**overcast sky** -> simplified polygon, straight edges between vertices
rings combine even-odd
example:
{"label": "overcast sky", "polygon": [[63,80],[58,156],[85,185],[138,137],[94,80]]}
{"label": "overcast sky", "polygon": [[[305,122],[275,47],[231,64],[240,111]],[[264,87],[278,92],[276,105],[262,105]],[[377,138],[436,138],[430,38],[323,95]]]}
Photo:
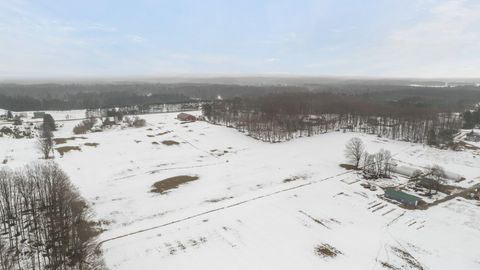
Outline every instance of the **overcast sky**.
{"label": "overcast sky", "polygon": [[113,0],[0,0],[0,78],[41,78],[192,75],[219,75],[287,74],[294,75],[400,77],[480,77],[480,0],[474,0],[222,0],[174,0],[137,0],[133,1]]}

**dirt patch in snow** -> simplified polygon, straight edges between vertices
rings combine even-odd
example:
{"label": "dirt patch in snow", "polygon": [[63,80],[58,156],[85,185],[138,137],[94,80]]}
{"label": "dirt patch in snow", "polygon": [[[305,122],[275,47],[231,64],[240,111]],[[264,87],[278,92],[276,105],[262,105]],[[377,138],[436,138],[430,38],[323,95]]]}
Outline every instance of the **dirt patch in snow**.
{"label": "dirt patch in snow", "polygon": [[92,147],[96,147],[100,144],[98,143],[86,143],[83,145]]}
{"label": "dirt patch in snow", "polygon": [[304,175],[299,175],[301,176],[294,176],[283,180],[283,183],[293,182],[294,181],[300,180],[304,180],[308,177]]}
{"label": "dirt patch in snow", "polygon": [[348,164],[340,164],[339,166],[347,170],[354,170],[356,169],[354,165]]}
{"label": "dirt patch in snow", "polygon": [[423,270],[424,269],[420,263],[420,262],[415,259],[410,253],[404,250],[397,247],[391,247],[392,251],[400,258],[404,260],[404,262],[410,266],[410,270],[411,269]]}
{"label": "dirt patch in snow", "polygon": [[343,254],[343,253],[334,247],[328,244],[327,244],[323,243],[325,244],[318,245],[314,248],[315,254],[323,258],[333,258],[339,255]]}
{"label": "dirt patch in snow", "polygon": [[383,268],[387,269],[396,270],[400,270],[400,268],[398,268],[386,262],[380,262]]}
{"label": "dirt patch in snow", "polygon": [[331,222],[327,220],[320,220],[313,217],[305,212],[300,210],[299,213],[303,214],[304,215],[309,218],[316,223],[321,225],[328,229],[332,229],[330,227],[325,224]]}
{"label": "dirt patch in snow", "polygon": [[162,144],[169,146],[174,145],[178,145],[179,143],[175,141],[171,140],[164,140],[166,141],[162,141]]}
{"label": "dirt patch in snow", "polygon": [[214,203],[230,199],[234,198],[231,196],[229,197],[216,198],[207,200],[204,202],[213,203]]}
{"label": "dirt patch in snow", "polygon": [[88,139],[85,137],[70,137],[68,138],[54,138],[53,141],[54,141],[56,145],[63,144],[65,144],[67,141],[79,139]]}
{"label": "dirt patch in snow", "polygon": [[66,153],[72,151],[81,151],[81,148],[78,146],[62,146],[64,147],[60,147],[56,148],[56,149],[61,156],[62,156]]}
{"label": "dirt patch in snow", "polygon": [[153,184],[151,191],[151,192],[163,194],[168,193],[170,190],[178,188],[179,186],[199,179],[199,177],[195,176],[180,175],[180,176],[171,177],[166,179],[164,179]]}

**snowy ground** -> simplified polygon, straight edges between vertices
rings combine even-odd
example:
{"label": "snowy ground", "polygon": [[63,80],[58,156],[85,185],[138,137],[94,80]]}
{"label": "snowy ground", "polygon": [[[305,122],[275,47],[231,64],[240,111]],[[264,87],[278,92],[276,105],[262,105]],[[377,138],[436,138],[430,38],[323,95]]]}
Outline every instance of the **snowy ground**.
{"label": "snowy ground", "polygon": [[[365,141],[370,154],[382,148],[390,150],[397,160],[420,167],[438,164],[467,178],[458,185],[470,186],[480,182],[480,157],[471,151],[459,152],[434,149],[420,145],[387,140],[363,134],[345,133],[332,133],[276,144],[259,142],[235,130],[202,122],[182,124],[174,118],[176,114],[143,115],[149,126],[138,129],[114,129],[99,133],[86,134],[84,139],[71,140],[61,146],[79,146],[82,151],[71,151],[56,160],[91,204],[97,218],[105,221],[107,231],[101,235],[102,245],[107,264],[111,269],[333,269],[408,269],[480,269],[480,208],[475,201],[456,199],[425,210],[408,211],[376,197],[384,192],[365,190],[356,180],[358,176],[338,166],[346,161],[343,155],[344,144],[355,135]],[[17,140],[2,138],[0,142],[0,159],[7,155],[10,161],[5,166],[16,167],[38,159],[41,155],[34,150],[34,140],[28,139]],[[166,194],[150,193],[151,186],[157,181],[179,175],[199,176],[199,180],[182,185]],[[326,244],[338,250],[336,257],[323,257],[316,254],[315,247]],[[72,128],[78,121],[65,121],[62,128],[54,134],[58,137],[72,137]],[[168,146],[161,143],[165,140],[172,140],[181,144]],[[54,118],[65,119],[65,113],[57,113]],[[96,147],[84,144],[99,143]]]}

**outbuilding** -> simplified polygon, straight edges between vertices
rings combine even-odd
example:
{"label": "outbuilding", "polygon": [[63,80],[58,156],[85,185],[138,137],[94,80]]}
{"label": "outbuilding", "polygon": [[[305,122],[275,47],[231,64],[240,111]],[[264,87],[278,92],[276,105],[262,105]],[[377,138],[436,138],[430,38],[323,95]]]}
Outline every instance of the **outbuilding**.
{"label": "outbuilding", "polygon": [[180,121],[184,121],[193,122],[197,120],[196,117],[190,114],[184,113],[182,112],[177,115],[177,119],[182,120]]}
{"label": "outbuilding", "polygon": [[385,192],[385,197],[399,202],[405,205],[410,206],[418,206],[418,205],[421,200],[421,198],[415,196],[396,189],[394,188],[386,188],[384,192]]}

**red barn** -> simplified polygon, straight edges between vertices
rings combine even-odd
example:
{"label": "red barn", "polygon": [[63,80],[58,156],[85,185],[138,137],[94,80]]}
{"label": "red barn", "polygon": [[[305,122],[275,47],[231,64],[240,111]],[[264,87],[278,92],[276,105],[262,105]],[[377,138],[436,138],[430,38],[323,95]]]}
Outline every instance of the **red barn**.
{"label": "red barn", "polygon": [[184,121],[193,122],[197,120],[196,117],[190,114],[185,113],[181,113],[177,115],[177,119],[182,120],[180,121]]}

